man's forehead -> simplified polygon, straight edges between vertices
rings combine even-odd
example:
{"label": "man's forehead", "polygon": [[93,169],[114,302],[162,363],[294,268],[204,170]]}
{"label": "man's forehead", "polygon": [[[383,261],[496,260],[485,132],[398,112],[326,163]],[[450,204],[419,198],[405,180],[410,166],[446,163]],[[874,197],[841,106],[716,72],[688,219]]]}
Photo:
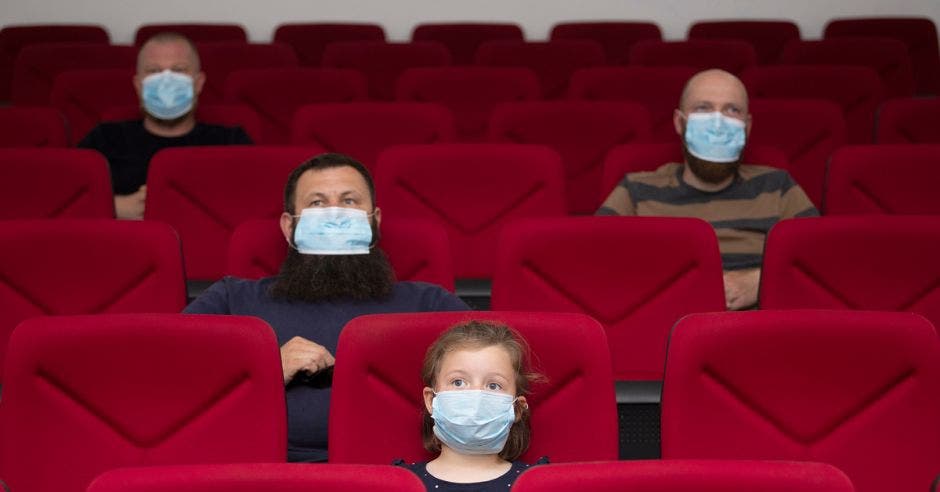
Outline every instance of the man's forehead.
{"label": "man's forehead", "polygon": [[171,59],[175,62],[192,63],[194,57],[189,44],[181,40],[167,40],[165,41],[151,41],[142,46],[139,56],[139,60],[142,64],[162,62]]}
{"label": "man's forehead", "polygon": [[746,105],[748,98],[746,90],[742,83],[735,77],[729,73],[718,71],[711,71],[698,74],[689,81],[681,103],[687,105],[699,102],[725,103],[730,102]]}
{"label": "man's forehead", "polygon": [[311,169],[303,173],[298,182],[298,195],[321,194],[334,194],[350,192],[368,193],[368,186],[362,175],[352,167],[345,166],[325,169]]}

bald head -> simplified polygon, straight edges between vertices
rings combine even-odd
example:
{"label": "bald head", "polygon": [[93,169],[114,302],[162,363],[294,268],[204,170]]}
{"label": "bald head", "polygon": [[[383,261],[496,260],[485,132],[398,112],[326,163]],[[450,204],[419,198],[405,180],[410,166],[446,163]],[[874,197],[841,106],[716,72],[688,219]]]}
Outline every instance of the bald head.
{"label": "bald head", "polygon": [[141,47],[138,53],[137,64],[137,70],[139,74],[169,69],[193,75],[200,72],[201,65],[197,49],[192,41],[184,35],[173,32],[164,32],[155,35],[148,39]]}
{"label": "bald head", "polygon": [[[733,118],[735,112],[743,116],[748,114],[748,95],[743,83],[731,73],[718,69],[711,69],[698,73],[688,80],[684,88],[679,101],[679,110],[684,113],[720,111]],[[725,106],[736,111],[725,111]]]}

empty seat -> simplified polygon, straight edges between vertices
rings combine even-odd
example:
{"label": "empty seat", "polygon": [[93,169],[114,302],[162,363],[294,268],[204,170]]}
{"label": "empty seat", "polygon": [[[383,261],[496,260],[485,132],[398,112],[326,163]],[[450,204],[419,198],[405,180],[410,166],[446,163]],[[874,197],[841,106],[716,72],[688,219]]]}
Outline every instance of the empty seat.
{"label": "empty seat", "polygon": [[638,42],[631,48],[629,56],[629,63],[633,65],[650,66],[685,66],[701,70],[713,68],[718,68],[737,74],[757,63],[757,55],[755,50],[748,42],[736,40],[695,39],[686,41],[670,41],[648,40]]}
{"label": "empty seat", "polygon": [[698,21],[692,24],[688,31],[687,39],[734,39],[748,42],[753,46],[757,54],[758,64],[773,64],[777,62],[787,42],[800,38],[799,28],[795,22],[788,20],[742,20]]}
{"label": "empty seat", "polygon": [[0,148],[21,147],[43,148],[48,147],[65,147],[68,143],[66,124],[61,113],[57,109],[46,107],[0,107]]}
{"label": "empty seat", "polygon": [[[198,122],[233,127],[241,127],[255,143],[263,141],[262,127],[259,115],[250,106],[243,104],[199,104],[196,108],[196,118]],[[118,106],[107,109],[102,114],[102,121],[115,121],[138,120],[142,118],[140,104],[130,106]]]}
{"label": "empty seat", "polygon": [[154,35],[165,32],[172,32],[182,34],[195,43],[223,41],[247,42],[247,34],[243,26],[239,24],[223,23],[156,23],[140,25],[137,29],[134,37],[136,46],[141,46]]}
{"label": "empty seat", "polygon": [[675,326],[670,339],[662,397],[662,454],[664,459],[772,459],[826,462],[844,471],[859,492],[916,492],[930,489],[940,458],[940,398],[935,390],[940,383],[940,341],[933,326],[920,316],[908,313],[786,310],[688,315]]}
{"label": "empty seat", "polygon": [[399,78],[396,91],[397,100],[404,101],[440,103],[448,107],[454,115],[458,139],[467,142],[480,141],[485,138],[487,126],[494,106],[500,103],[536,100],[540,95],[539,82],[534,72],[527,68],[463,66],[459,67],[419,68],[405,70]]}
{"label": "empty seat", "polygon": [[501,41],[491,41],[481,44],[475,58],[476,65],[497,66],[526,67],[532,69],[539,77],[542,95],[547,99],[559,99],[565,96],[571,74],[581,68],[602,65],[606,62],[602,46],[595,41],[585,40],[560,40],[547,42]]}
{"label": "empty seat", "polygon": [[49,105],[53,83],[57,75],[64,71],[83,69],[130,69],[136,66],[136,48],[129,46],[120,46],[97,43],[52,43],[27,46],[21,49],[14,65],[14,73],[12,85],[12,100],[14,105]]}
{"label": "empty seat", "polygon": [[294,114],[301,105],[316,103],[334,103],[366,100],[367,90],[365,78],[357,71],[350,70],[291,67],[261,69],[239,70],[232,72],[225,82],[225,100],[231,103],[244,104],[251,107],[260,116],[263,126],[263,136],[261,142],[269,144],[282,144],[289,141]]}
{"label": "empty seat", "polygon": [[875,141],[879,144],[903,144],[940,143],[940,121],[937,117],[940,112],[940,99],[922,99],[907,98],[903,99],[893,99],[883,102],[877,116]]}
{"label": "empty seat", "polygon": [[425,144],[454,141],[455,135],[453,117],[446,107],[431,103],[396,103],[365,102],[361,103],[321,104],[303,106],[296,111],[293,125],[292,144],[315,144],[329,151],[348,154],[373,170],[380,151],[390,146],[401,144]]}
{"label": "empty seat", "polygon": [[118,106],[139,108],[140,102],[133,84],[134,73],[132,69],[117,69],[79,70],[62,72],[55,77],[50,96],[51,105],[57,108],[65,116],[69,126],[72,145],[80,141],[104,118],[104,114],[111,108]]}
{"label": "empty seat", "polygon": [[376,193],[386,216],[430,218],[444,225],[448,232],[456,278],[490,278],[495,265],[496,243],[500,229],[512,219],[529,216],[561,216],[565,214],[563,171],[560,157],[548,147],[531,145],[495,144],[439,144],[400,146],[389,149],[380,155],[375,175]]}
{"label": "empty seat", "polygon": [[[164,314],[125,314],[34,318],[21,324],[11,336],[0,426],[0,473],[13,490],[83,492],[100,473],[125,466],[285,461],[286,427],[284,388],[276,339],[269,325],[253,317]],[[129,227],[153,224],[123,223]]]}
{"label": "empty seat", "polygon": [[868,18],[853,18],[833,19],[825,25],[824,38],[829,39],[847,36],[869,36],[888,37],[900,40],[906,44],[912,61],[918,94],[940,94],[940,50],[936,25],[933,20],[927,17],[870,17]]}
{"label": "empty seat", "polygon": [[383,41],[349,41],[330,43],[323,52],[322,65],[326,67],[353,69],[361,71],[367,79],[370,98],[378,100],[389,101],[394,100],[396,80],[402,72],[407,68],[447,66],[451,64],[451,55],[443,44],[436,42],[387,43]]}
{"label": "empty seat", "polygon": [[[344,363],[336,365],[330,411],[329,458],[332,463],[389,463],[391,459],[402,458],[409,462],[431,458],[421,445],[422,393],[421,366],[427,349],[442,332],[458,323],[476,319],[501,322],[517,330],[528,343],[532,353],[533,369],[545,376],[546,380],[532,385],[526,398],[531,411],[531,444],[520,460],[534,463],[540,456],[548,455],[553,462],[604,460],[617,459],[617,426],[616,407],[603,331],[596,321],[584,315],[571,313],[495,312],[455,312],[372,315],[361,316],[349,322],[340,335],[336,355]],[[389,333],[394,333],[396,350],[389,351]]]}
{"label": "empty seat", "polygon": [[[4,356],[11,331],[22,321],[35,317],[82,314],[178,312],[185,306],[186,297],[179,241],[174,231],[166,224],[118,221],[110,219],[9,220],[0,222],[0,300],[4,308],[0,316],[0,363]],[[4,404],[12,397],[4,380]],[[14,364],[9,370],[24,369]],[[5,442],[10,436],[4,433]]]}
{"label": "empty seat", "polygon": [[586,101],[555,101],[549,102],[502,103],[494,110],[489,129],[489,139],[494,142],[502,142],[526,144],[542,144],[553,148],[560,154],[565,168],[566,190],[568,209],[571,213],[584,214],[593,213],[599,205],[600,183],[603,159],[609,149],[619,144],[648,141],[650,133],[650,117],[646,109],[638,103],[619,101],[590,102]]}
{"label": "empty seat", "polygon": [[934,144],[926,145],[880,145],[843,147],[834,153],[828,167],[825,200],[825,213],[830,215],[839,214],[940,215],[940,205],[934,185],[940,177],[940,145]]}
{"label": "empty seat", "polygon": [[382,25],[366,23],[288,23],[279,25],[276,29],[273,38],[273,42],[288,44],[294,49],[301,64],[305,66],[317,67],[321,65],[323,51],[329,43],[341,41],[385,41],[385,33]]}
{"label": "empty seat", "polygon": [[268,44],[262,43],[248,43],[233,41],[196,43],[200,57],[203,71],[206,75],[206,82],[200,95],[200,103],[221,103],[224,99],[224,91],[225,83],[230,73],[234,71],[244,69],[293,67],[298,65],[297,57],[290,46],[277,43]]}
{"label": "empty seat", "polygon": [[12,148],[0,150],[0,219],[51,218],[114,218],[114,207],[108,163],[102,155],[94,151],[82,149],[50,148]]}
{"label": "empty seat", "polygon": [[604,21],[600,22],[577,21],[557,23],[553,26],[550,33],[550,41],[578,39],[592,40],[602,44],[607,62],[613,65],[624,65],[628,63],[629,51],[633,44],[642,40],[662,40],[662,34],[659,26],[651,22]]}
{"label": "empty seat", "polygon": [[451,54],[454,63],[460,65],[468,65],[473,63],[476,50],[483,42],[493,40],[523,40],[523,33],[521,28],[518,24],[510,23],[421,23],[414,27],[411,37],[412,41],[435,41],[444,44]]}
{"label": "empty seat", "polygon": [[213,281],[224,274],[229,239],[235,228],[244,221],[255,218],[278,218],[283,210],[283,187],[291,171],[306,160],[322,152],[317,146],[297,147],[223,146],[219,147],[182,147],[165,149],[157,153],[150,162],[144,220],[165,222],[173,226],[180,235],[186,266],[187,275],[190,280]]}
{"label": "empty seat", "polygon": [[906,47],[901,41],[889,38],[850,38],[846,37],[811,41],[793,40],[785,47],[779,63],[797,65],[836,65],[863,66],[871,68],[877,72],[885,87],[887,96],[906,97],[914,94],[914,81],[911,60]]}
{"label": "empty seat", "polygon": [[493,278],[492,305],[495,310],[580,312],[597,319],[605,327],[615,380],[661,380],[668,334],[675,322],[684,315],[696,312],[721,311],[725,309],[721,259],[714,230],[706,221],[688,218],[639,217],[572,217],[567,218],[518,220],[499,236],[496,271]]}

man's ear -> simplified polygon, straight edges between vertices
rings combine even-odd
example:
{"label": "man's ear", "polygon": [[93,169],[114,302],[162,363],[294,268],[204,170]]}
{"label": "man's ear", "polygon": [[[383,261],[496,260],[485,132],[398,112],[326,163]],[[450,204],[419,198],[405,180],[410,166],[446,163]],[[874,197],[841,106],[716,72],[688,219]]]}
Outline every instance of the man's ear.
{"label": "man's ear", "polygon": [[289,213],[285,212],[280,215],[280,227],[285,239],[289,244],[293,244],[293,217]]}
{"label": "man's ear", "polygon": [[381,224],[381,209],[377,207],[374,208],[373,216],[377,229]]}
{"label": "man's ear", "polygon": [[132,83],[139,101],[142,96],[142,79],[144,78],[137,74],[132,78]]}
{"label": "man's ear", "polygon": [[746,125],[745,127],[746,137],[749,137],[751,131],[752,123],[752,117],[750,113],[748,113],[745,120]]}
{"label": "man's ear", "polygon": [[684,130],[683,126],[686,118],[684,114],[678,109],[674,109],[673,120],[675,130],[680,139],[684,138]]}
{"label": "man's ear", "polygon": [[429,387],[425,387],[423,390],[423,397],[426,409],[429,415],[432,411],[432,402],[434,395],[433,389]]}
{"label": "man's ear", "polygon": [[200,71],[195,75],[194,80],[194,94],[197,98],[201,94],[206,80],[206,76],[204,72]]}

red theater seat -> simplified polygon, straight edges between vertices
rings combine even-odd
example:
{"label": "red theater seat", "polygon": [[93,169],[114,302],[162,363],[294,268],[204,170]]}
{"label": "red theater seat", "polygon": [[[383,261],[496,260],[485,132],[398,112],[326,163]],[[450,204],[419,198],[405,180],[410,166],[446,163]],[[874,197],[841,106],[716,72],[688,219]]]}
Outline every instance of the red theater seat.
{"label": "red theater seat", "polygon": [[940,461],[940,399],[936,390],[940,382],[940,341],[933,326],[922,317],[908,313],[794,310],[699,314],[688,316],[675,326],[670,340],[662,398],[662,459],[775,459],[824,462],[838,467],[850,478],[859,492],[918,492],[930,489]]}
{"label": "red theater seat", "polygon": [[351,69],[360,70],[365,76],[369,86],[369,97],[376,100],[389,101],[394,99],[396,82],[400,74],[408,68],[445,66],[451,64],[451,55],[443,44],[431,41],[404,43],[389,43],[382,41],[349,41],[330,43],[324,50],[322,61],[324,67]]}
{"label": "red theater seat", "polygon": [[936,118],[940,111],[940,99],[892,99],[884,102],[879,110],[876,127],[876,144],[912,144],[929,143],[936,144],[940,143],[940,118]]}
{"label": "red theater seat", "polygon": [[66,123],[61,113],[54,108],[42,107],[0,107],[0,148],[21,147],[39,148],[54,147],[64,147],[68,144]]}
{"label": "red theater seat", "polygon": [[579,214],[593,213],[597,208],[603,159],[609,149],[619,144],[648,141],[650,134],[650,116],[646,109],[638,103],[619,101],[592,102],[588,101],[554,101],[542,102],[504,103],[494,110],[489,129],[489,140],[495,142],[545,145],[554,149],[561,155],[565,170],[567,202],[569,212]]}
{"label": "red theater seat", "polygon": [[[111,219],[44,219],[40,220],[12,220],[0,222],[0,300],[4,308],[0,314],[0,363],[7,352],[7,341],[11,332],[21,321],[36,317],[80,314],[162,312],[178,312],[185,306],[186,297],[179,241],[174,231],[166,224],[119,221]],[[8,404],[8,386],[4,384],[4,405]],[[14,363],[8,370],[17,371],[24,368]],[[4,444],[12,436],[4,432]],[[5,458],[12,458],[8,448]],[[20,427],[26,424],[18,422],[14,426]]]}
{"label": "red theater seat", "polygon": [[490,41],[482,44],[477,51],[475,61],[477,65],[492,66],[526,67],[532,69],[539,77],[542,95],[547,99],[559,99],[565,96],[571,75],[578,69],[605,64],[605,57],[602,46],[595,41],[583,40],[564,40],[545,42],[503,41]]}
{"label": "red theater seat", "polygon": [[[545,454],[554,462],[611,460],[617,457],[617,415],[609,362],[603,331],[596,321],[584,315],[568,313],[457,312],[372,315],[361,316],[349,322],[340,335],[336,357],[344,362],[335,369],[329,423],[330,463],[388,463],[397,457],[410,461],[431,459],[421,444],[422,387],[421,366],[427,347],[448,327],[470,320],[494,320],[514,328],[527,340],[531,350],[534,370],[546,377],[545,381],[533,385],[527,399],[531,412],[532,437],[530,446],[520,459],[532,463]],[[393,342],[395,351],[388,350]]]}
{"label": "red theater seat", "polygon": [[221,103],[224,99],[224,87],[229,74],[237,70],[245,69],[294,67],[298,65],[297,57],[292,48],[287,45],[276,43],[269,44],[261,43],[249,43],[233,41],[225,41],[196,43],[200,55],[203,71],[206,75],[206,82],[200,95],[200,103]]}
{"label": "red theater seat", "polygon": [[653,66],[685,66],[701,70],[713,68],[718,68],[737,74],[752,66],[757,65],[757,55],[755,49],[746,41],[730,40],[697,39],[685,41],[671,41],[649,40],[637,42],[630,50],[629,61],[630,65]]}
{"label": "red theater seat", "polygon": [[471,142],[485,139],[487,126],[494,107],[499,103],[537,100],[540,96],[539,82],[534,72],[526,68],[463,66],[459,67],[419,68],[405,70],[398,79],[396,99],[402,101],[442,103],[453,112],[459,140]]}
{"label": "red theater seat", "polygon": [[127,466],[262,462],[285,461],[286,427],[284,388],[276,339],[270,326],[259,319],[248,317],[168,314],[126,314],[35,318],[19,325],[10,339],[7,377],[3,389],[3,411],[0,417],[0,473],[12,490],[82,492],[102,472]]}
{"label": "red theater seat", "polygon": [[105,113],[116,106],[131,107],[139,106],[139,99],[133,85],[134,71],[130,69],[100,69],[96,70],[77,70],[63,72],[56,76],[50,96],[51,105],[57,108],[65,116],[69,126],[72,144],[79,142],[102,120]]}
{"label": "red theater seat", "polygon": [[453,141],[455,137],[453,115],[443,106],[431,103],[404,103],[365,102],[361,103],[321,104],[303,106],[296,111],[293,125],[292,144],[315,144],[331,152],[339,152],[352,156],[373,170],[378,156],[385,148],[400,144],[427,144]]}
{"label": "red theater seat", "polygon": [[329,43],[341,41],[385,41],[385,33],[382,25],[366,23],[289,23],[280,25],[276,28],[273,39],[275,43],[289,44],[295,51],[302,66],[318,67],[321,65],[323,51]]}
{"label": "red theater seat", "polygon": [[561,216],[565,214],[563,172],[560,157],[548,147],[532,145],[494,144],[404,145],[392,148],[380,154],[376,174],[376,192],[387,217],[421,217],[433,219],[447,227],[456,278],[490,278],[495,262],[497,236],[502,226],[514,218],[537,216]]}
{"label": "red theater seat", "polygon": [[225,84],[225,100],[231,103],[243,104],[251,107],[260,116],[263,126],[263,143],[272,144],[286,144],[290,138],[292,121],[297,108],[306,104],[321,103],[335,103],[366,100],[367,90],[365,78],[357,71],[350,70],[291,67],[281,68],[239,70],[231,73]]}
{"label": "red theater seat", "polygon": [[97,43],[54,43],[25,46],[21,49],[14,65],[14,73],[12,85],[12,101],[14,105],[47,105],[50,101],[50,96],[56,76],[65,71],[87,69],[131,69],[136,66],[137,50],[131,46],[120,46]]}
{"label": "red theater seat", "polygon": [[829,164],[825,200],[825,213],[830,215],[847,214],[940,215],[940,203],[933,185],[940,179],[940,145],[934,144],[917,145],[888,145],[844,147],[834,154]]}
{"label": "red theater seat", "polygon": [[714,231],[708,223],[698,219],[650,217],[579,217],[519,220],[504,229],[498,241],[497,264],[493,279],[492,304],[494,310],[504,310],[581,312],[597,319],[605,327],[615,380],[661,380],[668,334],[675,322],[684,315],[696,312],[721,311],[725,309],[721,260]]}
{"label": "red theater seat", "polygon": [[94,151],[82,149],[50,148],[10,148],[0,150],[0,219],[53,218],[114,218],[114,205],[108,163],[102,155]]}
{"label": "red theater seat", "polygon": [[290,172],[304,161],[322,152],[318,147],[217,146],[213,147],[183,147],[163,149],[152,158],[148,175],[145,220],[166,222],[175,228],[181,238],[188,279],[209,281],[219,279],[224,274],[229,239],[235,228],[245,220],[257,218],[278,218],[283,210],[283,187]]}
{"label": "red theater seat", "polygon": [[649,22],[622,22],[618,21],[596,22],[560,22],[553,26],[550,35],[550,40],[592,40],[602,44],[607,62],[614,65],[624,65],[628,63],[629,51],[633,44],[642,40],[662,40],[662,32],[657,24]]}
{"label": "red theater seat", "polygon": [[[258,115],[250,106],[238,104],[199,104],[196,109],[196,117],[198,122],[233,127],[241,127],[255,143],[262,141],[261,121]],[[114,121],[137,120],[143,118],[138,104],[133,106],[123,106],[109,108],[102,113],[102,121]]]}
{"label": "red theater seat", "polygon": [[483,42],[493,40],[523,40],[523,32],[519,25],[511,23],[423,23],[416,25],[411,35],[412,41],[435,41],[444,44],[451,54],[453,62],[458,65],[468,65],[473,63],[476,50]]}
{"label": "red theater seat", "polygon": [[914,92],[914,81],[911,60],[904,42],[889,38],[851,38],[845,37],[811,41],[793,40],[786,46],[781,56],[780,63],[796,65],[832,65],[863,66],[871,68],[877,72],[886,90],[886,95],[896,97],[912,96]]}
{"label": "red theater seat", "polygon": [[138,27],[135,34],[135,46],[141,46],[154,35],[165,32],[172,32],[182,34],[195,43],[210,42],[247,42],[247,34],[243,26],[239,24],[215,23],[189,23],[173,24],[167,23],[165,24],[145,24]]}
{"label": "red theater seat", "polygon": [[758,64],[773,64],[777,62],[787,42],[800,39],[799,27],[793,21],[785,20],[729,20],[727,21],[699,21],[692,24],[689,29],[687,38],[691,40],[700,39],[729,39],[745,41],[753,46],[757,54]]}

